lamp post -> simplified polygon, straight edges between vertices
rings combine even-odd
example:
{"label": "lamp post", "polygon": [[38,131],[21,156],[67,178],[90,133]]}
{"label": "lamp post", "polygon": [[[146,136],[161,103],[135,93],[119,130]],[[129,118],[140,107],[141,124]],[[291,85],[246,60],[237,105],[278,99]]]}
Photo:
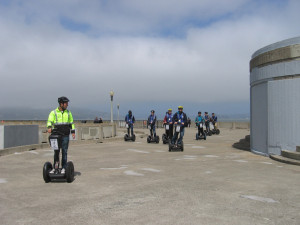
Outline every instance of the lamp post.
{"label": "lamp post", "polygon": [[113,98],[114,94],[113,90],[110,91],[111,103],[111,123],[113,123]]}
{"label": "lamp post", "polygon": [[119,103],[117,106],[118,112],[118,124],[120,127],[119,120],[119,105],[120,107]]}

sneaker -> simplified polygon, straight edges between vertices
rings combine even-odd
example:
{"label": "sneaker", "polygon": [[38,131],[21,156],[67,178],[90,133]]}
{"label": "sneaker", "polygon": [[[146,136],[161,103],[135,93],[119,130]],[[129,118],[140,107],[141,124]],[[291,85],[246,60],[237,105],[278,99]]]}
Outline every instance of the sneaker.
{"label": "sneaker", "polygon": [[53,174],[54,174],[55,170],[56,169],[53,169],[48,173]]}
{"label": "sneaker", "polygon": [[61,174],[65,174],[65,168],[62,168],[61,173]]}

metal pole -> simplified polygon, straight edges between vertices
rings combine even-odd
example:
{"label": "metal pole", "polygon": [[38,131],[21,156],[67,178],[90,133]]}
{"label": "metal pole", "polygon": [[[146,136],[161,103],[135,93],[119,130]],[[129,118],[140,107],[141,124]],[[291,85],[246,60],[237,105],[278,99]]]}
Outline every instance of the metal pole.
{"label": "metal pole", "polygon": [[119,117],[119,105],[120,107],[119,103],[117,106],[118,112],[118,119],[117,117],[118,122],[118,126],[120,126]]}

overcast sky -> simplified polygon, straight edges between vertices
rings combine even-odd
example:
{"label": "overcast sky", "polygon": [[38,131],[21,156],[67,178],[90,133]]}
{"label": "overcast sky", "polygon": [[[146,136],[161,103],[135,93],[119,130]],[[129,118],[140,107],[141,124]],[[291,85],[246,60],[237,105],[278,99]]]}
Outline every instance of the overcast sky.
{"label": "overcast sky", "polygon": [[299,36],[300,0],[162,0],[18,0],[0,0],[0,106],[16,106],[45,107],[56,104],[57,97],[63,95],[68,96],[75,107],[97,105],[109,112],[109,89],[115,90],[115,103],[125,104],[130,101],[139,103],[144,102],[178,102],[194,104],[221,102],[249,102],[249,61],[253,53],[260,48],[283,39]]}

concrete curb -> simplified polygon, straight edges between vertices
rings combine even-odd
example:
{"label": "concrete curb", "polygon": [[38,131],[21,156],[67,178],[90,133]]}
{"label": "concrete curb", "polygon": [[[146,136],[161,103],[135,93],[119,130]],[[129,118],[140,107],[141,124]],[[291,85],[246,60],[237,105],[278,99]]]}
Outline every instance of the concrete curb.
{"label": "concrete curb", "polygon": [[288,158],[296,160],[300,160],[300,152],[295,152],[286,150],[282,150],[281,153],[282,156]]}
{"label": "concrete curb", "polygon": [[270,155],[268,156],[272,159],[280,162],[289,164],[296,165],[300,166],[300,161],[298,160],[291,159],[287,158],[277,155]]}

